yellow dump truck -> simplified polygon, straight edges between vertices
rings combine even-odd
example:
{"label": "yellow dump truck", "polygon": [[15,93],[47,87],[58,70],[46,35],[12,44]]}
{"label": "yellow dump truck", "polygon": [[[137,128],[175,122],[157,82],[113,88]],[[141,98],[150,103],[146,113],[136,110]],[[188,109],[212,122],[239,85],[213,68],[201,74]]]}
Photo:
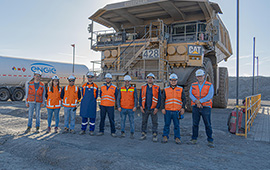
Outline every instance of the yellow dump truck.
{"label": "yellow dump truck", "polygon": [[[88,27],[90,35],[89,39],[91,43],[92,50],[101,52],[101,62],[102,73],[99,78],[101,82],[105,74],[109,72],[113,75],[113,79],[118,86],[122,86],[124,75],[129,74],[133,79],[134,85],[139,89],[145,82],[146,75],[151,72],[156,76],[156,83],[163,88],[168,85],[168,77],[171,73],[175,73],[179,76],[178,84],[184,87],[187,96],[191,83],[196,82],[195,71],[199,68],[204,68],[206,71],[206,77],[209,82],[213,83],[215,91],[213,103],[214,107],[219,107],[223,108],[227,107],[228,93],[228,73],[227,68],[218,67],[218,63],[227,59],[232,55],[232,51],[229,33],[219,16],[222,12],[218,4],[207,0],[131,0],[107,5],[103,8],[98,9],[90,18],[91,22]],[[100,24],[111,29],[94,31],[94,25],[96,23]],[[188,110],[191,110],[189,97],[187,97],[188,104]]]}

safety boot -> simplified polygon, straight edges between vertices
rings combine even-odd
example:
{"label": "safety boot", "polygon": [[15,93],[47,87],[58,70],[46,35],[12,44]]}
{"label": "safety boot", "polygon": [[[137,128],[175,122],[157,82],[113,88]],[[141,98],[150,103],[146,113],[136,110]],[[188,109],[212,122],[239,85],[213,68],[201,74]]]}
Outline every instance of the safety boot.
{"label": "safety boot", "polygon": [[81,130],[79,134],[82,135],[84,135],[86,133],[85,130]]}
{"label": "safety boot", "polygon": [[181,144],[181,140],[178,138],[176,138],[175,141],[176,144]]}
{"label": "safety boot", "polygon": [[55,127],[55,133],[58,133],[58,127]]}
{"label": "safety boot", "polygon": [[112,138],[113,137],[117,137],[118,136],[114,133],[111,133]]}
{"label": "safety boot", "polygon": [[94,132],[92,131],[90,131],[89,134],[90,136],[94,136]]}
{"label": "safety boot", "polygon": [[46,133],[50,133],[51,132],[51,128],[49,127],[48,126]]}
{"label": "safety boot", "polygon": [[153,133],[152,141],[155,142],[157,142],[158,141],[157,134],[158,133]]}
{"label": "safety boot", "polygon": [[140,140],[145,140],[147,135],[146,134],[145,132],[142,132],[142,137],[141,135]]}
{"label": "safety boot", "polygon": [[189,143],[189,144],[193,145],[197,144],[197,140],[195,139],[191,139]]}
{"label": "safety boot", "polygon": [[63,132],[62,133],[64,134],[69,132],[69,128],[65,127]]}
{"label": "safety boot", "polygon": [[130,136],[131,139],[134,139],[134,133],[131,133]]}
{"label": "safety boot", "polygon": [[36,127],[36,129],[35,133],[39,133],[39,127]]}
{"label": "safety boot", "polygon": [[104,134],[104,132],[100,132],[96,135],[99,136],[103,136]]}
{"label": "safety boot", "polygon": [[208,145],[207,146],[211,148],[214,148],[214,143],[209,141],[208,140]]}
{"label": "safety boot", "polygon": [[167,136],[163,136],[162,143],[167,143],[168,141],[168,140]]}
{"label": "safety boot", "polygon": [[76,133],[75,130],[71,129],[70,132],[71,134],[75,134]]}
{"label": "safety boot", "polygon": [[125,132],[122,131],[121,134],[121,138],[124,138],[125,136]]}
{"label": "safety boot", "polygon": [[31,127],[27,127],[27,130],[26,128],[25,133],[29,133],[31,131]]}

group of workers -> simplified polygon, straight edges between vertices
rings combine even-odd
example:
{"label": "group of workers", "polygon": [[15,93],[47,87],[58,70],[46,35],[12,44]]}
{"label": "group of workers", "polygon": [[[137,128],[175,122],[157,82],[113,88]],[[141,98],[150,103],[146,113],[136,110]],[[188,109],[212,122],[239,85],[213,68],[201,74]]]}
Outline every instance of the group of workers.
{"label": "group of workers", "polygon": [[[87,77],[88,81],[80,88],[74,85],[76,77],[72,76],[68,77],[69,85],[60,88],[59,80],[59,76],[53,76],[50,84],[47,89],[40,80],[41,76],[41,71],[34,72],[34,79],[27,84],[26,89],[26,106],[29,107],[29,113],[28,126],[25,133],[31,132],[34,109],[36,112],[36,133],[39,133],[40,121],[40,110],[45,104],[45,97],[48,114],[48,124],[47,133],[51,133],[51,122],[54,113],[55,121],[55,133],[58,133],[59,119],[59,111],[62,105],[64,108],[64,128],[62,133],[74,133],[76,112],[77,107],[80,103],[80,115],[82,119],[80,135],[86,134],[87,126],[89,123],[89,134],[93,137],[95,128],[97,104],[97,98],[99,95],[101,99],[100,106],[100,115],[99,132],[95,135],[100,136],[104,135],[104,128],[106,115],[108,114],[110,124],[111,136],[116,137],[116,133],[114,117],[115,105],[116,103],[121,117],[121,137],[125,137],[125,123],[128,115],[130,126],[130,138],[134,139],[135,126],[134,125],[134,112],[136,111],[138,102],[142,113],[141,140],[147,139],[147,127],[149,115],[151,116],[152,124],[152,139],[154,143],[158,141],[158,112],[159,108],[164,115],[164,125],[162,139],[162,143],[167,143],[169,138],[171,120],[173,120],[174,126],[174,139],[176,144],[181,144],[181,141],[179,120],[183,115],[185,111],[186,99],[183,87],[177,85],[178,77],[175,73],[171,74],[169,78],[170,85],[164,89],[162,94],[159,86],[154,83],[155,75],[150,72],[147,76],[147,83],[141,87],[138,101],[137,88],[131,85],[131,78],[128,74],[124,78],[125,85],[119,89],[112,82],[112,76],[109,72],[105,76],[105,82],[98,91],[98,86],[93,82],[94,75],[91,71],[87,73]],[[211,121],[211,117],[212,99],[214,91],[211,83],[205,80],[205,71],[199,68],[196,72],[197,81],[190,86],[189,96],[191,100],[192,112],[192,136],[189,144],[196,144],[198,136],[200,117],[204,120],[208,144],[209,147],[214,147],[213,143]]]}

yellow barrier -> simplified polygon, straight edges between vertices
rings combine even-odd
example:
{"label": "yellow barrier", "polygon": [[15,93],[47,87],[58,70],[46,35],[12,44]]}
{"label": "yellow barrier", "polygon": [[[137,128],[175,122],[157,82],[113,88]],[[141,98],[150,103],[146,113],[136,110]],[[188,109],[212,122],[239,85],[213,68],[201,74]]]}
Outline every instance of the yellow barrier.
{"label": "yellow barrier", "polygon": [[260,108],[261,108],[261,94],[259,94],[255,95],[249,96],[245,98],[245,106],[235,106],[238,108],[244,108],[245,110],[245,133],[236,133],[236,135],[241,136],[245,136],[245,138],[247,138],[247,134],[249,130],[250,132],[250,127],[252,126],[255,119],[258,113]]}

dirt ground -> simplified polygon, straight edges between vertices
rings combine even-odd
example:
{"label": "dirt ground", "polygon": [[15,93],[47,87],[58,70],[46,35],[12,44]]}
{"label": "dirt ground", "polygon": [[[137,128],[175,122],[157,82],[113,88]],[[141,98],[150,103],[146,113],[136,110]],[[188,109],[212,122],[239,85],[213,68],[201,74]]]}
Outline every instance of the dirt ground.
{"label": "dirt ground", "polygon": [[[129,139],[129,124],[127,120],[126,124],[126,138],[114,138],[110,136],[110,132],[108,118],[106,120],[105,135],[101,136],[79,135],[81,118],[78,116],[79,112],[77,110],[76,127],[76,134],[53,134],[55,133],[45,134],[47,126],[47,119],[46,109],[42,107],[41,114],[41,133],[35,134],[32,132],[28,134],[24,134],[27,124],[28,111],[23,102],[15,102],[9,101],[0,103],[0,169],[131,169],[216,169],[270,169],[270,144],[266,142],[257,142],[250,138],[247,139],[228,133],[226,124],[228,115],[233,107],[233,100],[230,100],[230,106],[226,109],[212,109],[212,116],[213,136],[214,138],[215,148],[208,148],[203,122],[200,122],[200,131],[197,145],[189,145],[187,144],[191,137],[191,128],[192,126],[191,113],[185,113],[185,118],[180,121],[182,145],[176,145],[173,140],[173,127],[171,124],[171,136],[167,144],[160,143],[164,122],[163,115],[159,111],[159,140],[156,144],[151,141],[151,120],[149,120],[149,132],[146,140],[140,142],[141,115],[140,117],[138,110],[135,115],[135,139]],[[115,111],[115,115],[117,134],[120,137],[120,116],[118,111]],[[63,129],[63,109],[60,110],[60,128]],[[96,129],[97,134],[99,127],[99,113],[98,113]],[[270,102],[263,102],[264,105],[269,105]],[[35,127],[35,118],[33,121],[33,127]]]}

